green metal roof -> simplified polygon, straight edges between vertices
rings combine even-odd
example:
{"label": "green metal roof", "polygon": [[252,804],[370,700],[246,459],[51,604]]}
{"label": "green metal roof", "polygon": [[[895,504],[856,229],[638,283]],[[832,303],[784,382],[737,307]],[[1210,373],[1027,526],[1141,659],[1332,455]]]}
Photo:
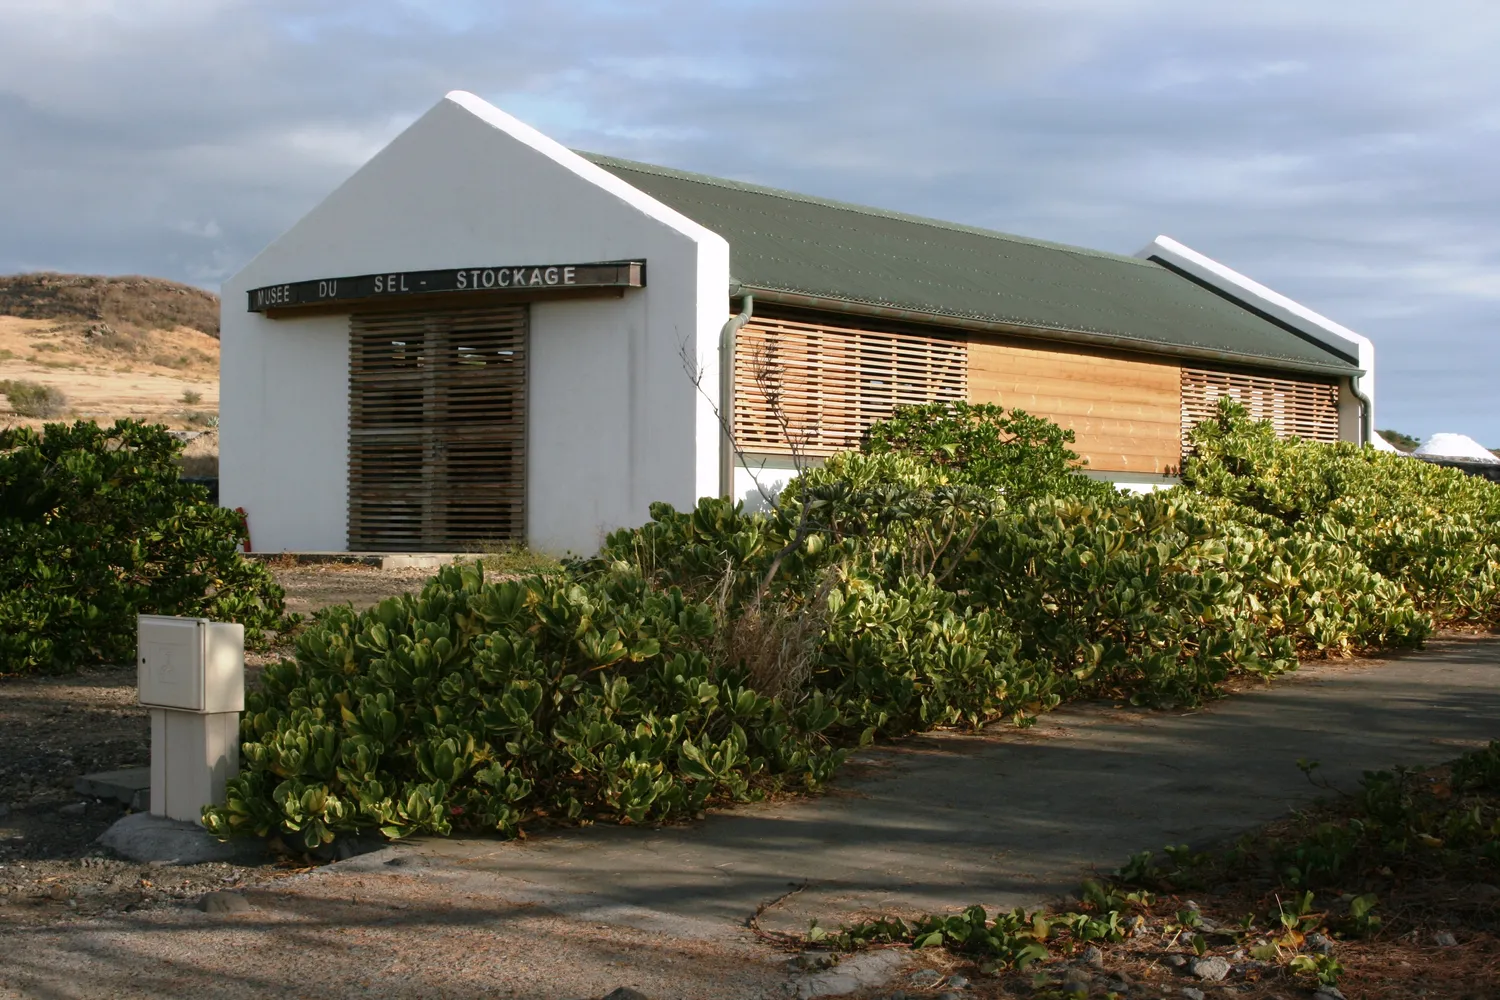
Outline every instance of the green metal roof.
{"label": "green metal roof", "polygon": [[833,201],[584,152],[586,158],[724,238],[730,243],[732,280],[745,291],[861,305],[902,314],[1031,329],[1121,346],[1309,370],[1357,372],[1351,360],[1155,262]]}

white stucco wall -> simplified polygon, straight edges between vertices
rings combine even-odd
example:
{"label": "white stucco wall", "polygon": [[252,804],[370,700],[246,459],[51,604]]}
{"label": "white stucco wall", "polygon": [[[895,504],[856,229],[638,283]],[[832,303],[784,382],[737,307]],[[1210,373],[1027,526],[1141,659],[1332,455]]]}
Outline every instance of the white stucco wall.
{"label": "white stucco wall", "polygon": [[[734,469],[734,490],[733,499],[743,503],[746,512],[759,512],[769,509],[780,492],[797,474],[795,463],[789,457],[769,456],[746,456],[747,465],[737,462]],[[819,465],[820,461],[813,461],[810,465]]]}
{"label": "white stucco wall", "polygon": [[1171,488],[1181,483],[1180,477],[1174,476],[1124,473],[1083,470],[1079,474],[1096,481],[1107,482],[1124,491],[1137,494],[1148,493]]}
{"label": "white stucco wall", "polygon": [[221,334],[220,503],[247,509],[252,546],[258,551],[344,550],[347,508],[348,354],[347,318],[340,316],[311,317],[292,323],[268,320],[257,314],[244,313],[229,321],[235,300],[243,310],[244,298],[226,299]]}
{"label": "white stucco wall", "polygon": [[245,311],[248,288],[315,278],[427,269],[645,259],[647,287],[625,291],[623,297],[536,303],[532,315],[528,491],[529,542],[548,551],[592,552],[606,529],[642,522],[653,499],[686,506],[717,490],[717,427],[709,404],[694,389],[681,364],[682,345],[704,365],[705,385],[717,385],[716,342],[727,309],[728,247],[724,240],[474,96],[455,91],[416,122],[223,286],[221,380],[221,502],[248,509],[256,549],[343,549],[346,544],[347,319],[343,316],[270,320]]}

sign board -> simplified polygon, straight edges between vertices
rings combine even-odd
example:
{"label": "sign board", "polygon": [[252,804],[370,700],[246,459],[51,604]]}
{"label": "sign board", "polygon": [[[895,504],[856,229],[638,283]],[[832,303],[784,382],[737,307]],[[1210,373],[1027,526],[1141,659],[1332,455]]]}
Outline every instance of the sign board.
{"label": "sign board", "polygon": [[624,288],[645,286],[645,260],[588,263],[490,266],[443,270],[413,271],[308,280],[261,287],[248,291],[248,310],[254,312],[353,301],[381,300],[421,294],[553,290],[573,288]]}

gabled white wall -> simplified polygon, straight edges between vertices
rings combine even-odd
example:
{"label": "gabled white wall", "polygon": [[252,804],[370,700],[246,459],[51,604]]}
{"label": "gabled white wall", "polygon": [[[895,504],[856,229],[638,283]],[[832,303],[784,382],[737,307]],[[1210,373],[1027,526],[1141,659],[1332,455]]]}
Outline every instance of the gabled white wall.
{"label": "gabled white wall", "polygon": [[[1364,374],[1344,383],[1340,403],[1340,435],[1345,440],[1367,443],[1367,436],[1374,433],[1375,357],[1373,343],[1363,336],[1163,234],[1135,255],[1144,259],[1157,258],[1296,329],[1315,341],[1354,357]],[[1362,426],[1360,416],[1360,400],[1364,402]]]}
{"label": "gabled white wall", "polygon": [[705,366],[705,386],[717,385],[716,337],[727,312],[728,247],[723,239],[472,95],[454,91],[419,119],[223,287],[221,378],[221,495],[223,504],[247,508],[256,549],[344,549],[346,542],[347,333],[345,316],[271,320],[245,311],[248,288],[323,277],[470,266],[646,259],[647,287],[612,298],[537,303],[532,310],[528,514],[530,542],[544,550],[592,552],[606,529],[643,522],[650,502],[663,499],[683,507],[717,491],[717,429],[709,404],[693,389],[679,358],[683,346]]}

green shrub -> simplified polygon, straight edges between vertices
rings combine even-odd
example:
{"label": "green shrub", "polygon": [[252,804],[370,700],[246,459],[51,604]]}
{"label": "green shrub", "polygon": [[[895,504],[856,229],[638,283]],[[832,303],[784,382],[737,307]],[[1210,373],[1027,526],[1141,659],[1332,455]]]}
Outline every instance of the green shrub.
{"label": "green shrub", "polygon": [[1250,422],[1243,408],[1225,399],[1215,419],[1201,423],[1192,433],[1193,452],[1184,463],[1184,488],[1215,502],[1222,522],[1257,526],[1284,545],[1298,539],[1371,575],[1366,590],[1385,604],[1396,592],[1379,584],[1388,580],[1435,624],[1500,625],[1500,486],[1457,470],[1345,443],[1329,444],[1277,439],[1269,424]]}
{"label": "green shrub", "polygon": [[5,672],[57,671],[97,662],[128,662],[134,658],[137,613],[201,616],[244,623],[250,640],[279,622],[284,612],[283,594],[266,569],[241,557],[244,527],[238,515],[208,502],[204,488],[181,482],[176,459],[180,446],[161,428],[123,420],[106,429],[91,422],[48,425],[42,433],[23,428],[0,431],[0,623],[0,661]]}
{"label": "green shrub", "polygon": [[1351,447],[1285,442],[1229,404],[1195,433],[1184,488],[1132,496],[1077,476],[1063,430],[1024,414],[962,405],[907,409],[871,431],[865,452],[836,455],[787,486],[776,509],[755,515],[726,500],[706,499],[687,511],[656,503],[647,524],[611,533],[597,555],[518,582],[484,584],[481,567],[444,569],[423,593],[363,612],[328,610],[299,638],[296,659],[268,669],[243,721],[244,771],[205,821],[217,833],[292,831],[314,846],[339,832],[379,826],[390,836],[464,829],[512,832],[535,817],[655,822],[782,787],[815,788],[829,778],[849,746],[941,725],[977,726],[1007,716],[1022,724],[1066,699],[1105,697],[1186,706],[1215,695],[1232,676],[1268,678],[1296,667],[1299,657],[1419,644],[1437,623],[1494,623],[1497,605],[1496,529],[1500,489],[1458,473]]}
{"label": "green shrub", "polygon": [[789,706],[747,689],[734,669],[718,669],[707,656],[715,626],[712,608],[623,571],[582,586],[558,575],[486,585],[479,564],[442,569],[419,595],[388,600],[362,614],[341,606],[328,609],[298,641],[296,659],[266,668],[260,687],[247,698],[241,774],[230,783],[226,807],[205,810],[205,823],[216,834],[296,832],[312,847],[341,831],[377,827],[391,837],[465,829],[510,832],[535,816],[645,823],[696,813],[709,803],[750,799],[769,786],[817,787],[843,757],[822,733],[839,721],[839,712],[818,694]]}
{"label": "green shrub", "polygon": [[20,416],[30,418],[47,418],[60,415],[66,407],[66,397],[58,388],[29,380],[0,380],[0,394],[5,395],[13,411]]}
{"label": "green shrub", "polygon": [[1013,502],[1037,496],[1072,496],[1105,499],[1115,492],[1112,486],[1077,474],[1083,463],[1066,445],[1073,443],[1075,434],[1052,422],[1015,409],[1008,412],[998,405],[961,402],[941,402],[899,407],[892,418],[871,427],[860,449],[867,454],[896,453],[910,457],[940,471],[949,482],[976,486],[998,492]]}

